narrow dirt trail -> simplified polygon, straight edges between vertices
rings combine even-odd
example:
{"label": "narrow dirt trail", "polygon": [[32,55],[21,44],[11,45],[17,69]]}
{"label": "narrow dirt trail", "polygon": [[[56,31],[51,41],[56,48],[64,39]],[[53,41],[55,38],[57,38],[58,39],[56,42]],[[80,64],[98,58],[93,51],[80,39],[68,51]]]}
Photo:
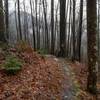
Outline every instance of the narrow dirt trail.
{"label": "narrow dirt trail", "polygon": [[[75,91],[74,86],[72,73],[69,65],[68,66],[65,60],[66,59],[60,58],[59,58],[58,62],[61,63],[63,68],[64,68],[65,74],[69,79],[68,81],[69,85],[69,86],[68,90],[67,88],[64,94],[66,96],[67,96],[67,100],[75,100]],[[66,98],[64,99],[65,100],[66,100]],[[66,80],[65,79],[65,81],[66,81]]]}
{"label": "narrow dirt trail", "polygon": [[[63,94],[62,92],[63,96],[63,100],[78,100],[78,98],[76,98],[77,91],[76,90],[76,86],[75,86],[73,73],[70,67],[67,63],[67,61],[63,58],[57,58],[54,56],[48,55],[46,56],[50,59],[56,60],[55,61],[61,65],[64,71],[66,78],[67,76],[67,80],[65,80],[64,85],[65,83],[65,88]],[[66,87],[66,85],[67,85],[67,86]]]}
{"label": "narrow dirt trail", "polygon": [[[77,65],[76,67],[80,68],[77,70],[81,70],[79,72],[75,72],[75,71],[68,60],[63,58],[55,58],[58,59],[58,64],[59,62],[62,66],[64,70],[66,77],[68,77],[67,83],[68,81],[69,85],[68,83],[69,87],[70,88],[66,89],[67,90],[63,93],[66,93],[63,95],[67,96],[67,99],[65,98],[64,100],[100,100],[98,95],[98,99],[97,98],[97,97],[90,94],[86,91],[83,89],[81,89],[86,87],[84,86],[83,87],[81,86],[86,84],[85,81],[87,80],[82,77],[85,77],[86,78],[86,73],[85,71],[87,70],[82,69],[85,68],[84,64],[82,68],[82,66],[81,64]],[[78,75],[79,79],[80,77],[82,81],[80,82],[83,82],[84,79],[84,83],[80,83],[79,82],[77,76]],[[81,74],[84,76],[80,76],[79,75]],[[84,74],[82,73],[83,70]],[[75,67],[75,64],[74,65]],[[84,75],[85,74],[85,76]]]}

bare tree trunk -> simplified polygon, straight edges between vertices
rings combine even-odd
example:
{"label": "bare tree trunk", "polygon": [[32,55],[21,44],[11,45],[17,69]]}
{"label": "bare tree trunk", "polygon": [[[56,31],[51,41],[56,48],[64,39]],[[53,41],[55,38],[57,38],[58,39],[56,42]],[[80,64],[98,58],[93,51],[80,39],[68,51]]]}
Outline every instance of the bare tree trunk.
{"label": "bare tree trunk", "polygon": [[28,27],[28,17],[27,19],[28,15],[26,9],[25,1],[23,1],[24,11],[24,34],[25,42],[26,40],[29,44],[29,40]]}
{"label": "bare tree trunk", "polygon": [[100,82],[100,0],[98,0],[98,33],[97,37],[98,41],[98,85]]}
{"label": "bare tree trunk", "polygon": [[97,81],[97,75],[96,71],[97,61],[97,53],[96,46],[97,48],[96,41],[97,27],[97,15],[96,11],[97,13],[96,5],[96,1],[98,0],[92,0],[92,3],[91,0],[87,0],[87,34],[88,38],[87,36],[88,40],[88,70],[89,72],[88,77],[88,81],[87,88],[90,93],[96,94],[97,93],[97,89],[96,85]]}
{"label": "bare tree trunk", "polygon": [[32,25],[33,37],[34,50],[36,50],[36,41],[35,34],[34,21],[33,12],[32,5],[32,1],[30,0],[30,3],[31,13]]}
{"label": "bare tree trunk", "polygon": [[73,23],[72,27],[72,31],[73,41],[72,39],[73,43],[73,50],[72,61],[76,60],[75,59],[75,40],[76,42],[75,35],[76,31],[75,30],[75,10],[76,4],[76,0],[73,0],[73,21],[72,25]]}
{"label": "bare tree trunk", "polygon": [[21,25],[20,12],[20,2],[21,1],[17,0],[18,8],[18,20],[19,32],[19,37],[20,35],[19,39],[22,40],[22,34]]}
{"label": "bare tree trunk", "polygon": [[65,14],[66,6],[66,0],[60,0],[60,49],[59,56],[64,57],[66,56],[66,18]]}
{"label": "bare tree trunk", "polygon": [[[39,50],[41,45],[40,44],[41,40],[40,35],[41,31],[40,33],[41,23],[40,25],[41,21],[41,5],[39,5],[39,17],[38,30],[38,48]],[[41,4],[41,0],[39,0],[39,4]]]}
{"label": "bare tree trunk", "polygon": [[15,21],[17,34],[17,40],[19,40],[18,28],[18,24],[17,17],[16,6],[16,1],[15,3]]}
{"label": "bare tree trunk", "polygon": [[48,52],[49,48],[49,44],[48,33],[48,25],[47,20],[46,7],[46,1],[44,0],[42,0],[43,6],[44,19],[45,23],[45,48]]}
{"label": "bare tree trunk", "polygon": [[80,0],[80,14],[79,27],[78,40],[78,46],[77,44],[78,48],[78,52],[77,50],[78,54],[77,57],[78,55],[78,60],[81,61],[81,46],[82,34],[82,30],[83,18],[83,0]]}
{"label": "bare tree trunk", "polygon": [[6,42],[5,36],[4,32],[5,33],[4,23],[4,19],[3,6],[2,0],[0,0],[0,21],[1,19],[0,26],[0,41],[5,42]]}
{"label": "bare tree trunk", "polygon": [[37,49],[39,49],[39,42],[38,39],[39,41],[39,37],[38,24],[38,11],[37,13],[38,9],[38,0],[35,0],[35,14],[36,18],[35,16],[36,20],[36,29],[37,41]]}
{"label": "bare tree trunk", "polygon": [[[68,25],[69,23],[68,28],[68,33],[67,46],[67,56],[69,56],[69,54],[70,42],[71,30],[71,17],[69,17],[68,21],[69,21]],[[71,4],[71,0],[70,0],[69,5],[70,5],[69,10],[69,16],[72,16],[71,15],[71,9],[72,11]]]}
{"label": "bare tree trunk", "polygon": [[54,45],[55,47],[54,40],[54,0],[51,0],[51,54],[54,54]]}
{"label": "bare tree trunk", "polygon": [[8,4],[8,0],[5,0],[5,20],[6,26],[5,24],[6,29],[5,27],[6,31],[5,29],[6,35],[7,40],[9,40],[9,13]]}

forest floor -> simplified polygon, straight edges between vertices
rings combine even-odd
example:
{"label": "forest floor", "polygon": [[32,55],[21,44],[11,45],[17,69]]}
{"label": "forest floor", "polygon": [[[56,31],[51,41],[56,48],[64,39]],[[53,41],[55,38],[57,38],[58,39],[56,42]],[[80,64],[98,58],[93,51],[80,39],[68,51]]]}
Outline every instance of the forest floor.
{"label": "forest floor", "polygon": [[47,55],[41,55],[36,52],[33,51],[29,48],[25,51],[19,53],[15,48],[11,48],[6,52],[9,52],[10,55],[14,55],[16,56],[24,62],[22,68],[20,72],[19,72],[15,75],[7,75],[2,67],[4,62],[5,62],[5,53],[4,51],[0,49],[0,67],[1,65],[0,72],[0,100],[95,100],[95,98],[93,96],[86,92],[86,88],[87,70],[86,66],[77,62],[73,63],[70,61],[66,59],[60,58],[56,58],[55,56]]}
{"label": "forest floor", "polygon": [[[97,97],[94,96],[90,94],[86,91],[87,81],[87,66],[84,64],[77,62],[78,61],[73,62],[67,59],[63,58],[58,58],[54,57],[55,59],[59,59],[55,61],[58,61],[56,62],[61,64],[59,65],[63,67],[61,68],[65,68],[64,69],[65,74],[68,78],[67,82],[68,80],[69,84],[67,84],[69,87],[70,88],[66,90],[69,91],[64,93],[70,98],[64,99],[67,100],[97,100]],[[52,56],[51,59],[53,58]],[[71,95],[71,99],[70,97]]]}

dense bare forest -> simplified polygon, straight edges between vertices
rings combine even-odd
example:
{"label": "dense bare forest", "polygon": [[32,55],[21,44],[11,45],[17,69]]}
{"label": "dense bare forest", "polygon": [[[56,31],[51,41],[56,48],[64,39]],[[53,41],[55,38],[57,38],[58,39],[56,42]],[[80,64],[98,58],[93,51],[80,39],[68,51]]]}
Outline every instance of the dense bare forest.
{"label": "dense bare forest", "polygon": [[100,98],[100,56],[100,14],[100,0],[0,0],[0,59],[0,100],[99,100]]}

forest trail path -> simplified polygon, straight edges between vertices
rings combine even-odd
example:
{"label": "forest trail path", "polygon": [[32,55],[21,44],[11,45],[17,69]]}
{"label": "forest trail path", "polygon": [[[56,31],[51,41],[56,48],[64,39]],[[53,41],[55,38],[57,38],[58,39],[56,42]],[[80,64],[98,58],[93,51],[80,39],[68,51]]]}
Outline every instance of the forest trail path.
{"label": "forest trail path", "polygon": [[71,66],[69,66],[67,60],[63,58],[58,58],[54,56],[50,55],[47,55],[47,57],[54,60],[59,63],[62,67],[64,71],[64,73],[67,78],[67,80],[65,80],[65,84],[67,85],[67,89],[65,86],[65,92],[64,90],[63,97],[64,97],[63,100],[78,100],[77,96],[76,98],[77,91],[78,93],[76,83],[73,81],[75,81],[74,76],[74,74],[71,68]]}
{"label": "forest trail path", "polygon": [[61,65],[59,66],[62,66],[64,72],[64,76],[67,77],[67,80],[65,80],[65,84],[67,85],[67,88],[65,87],[65,91],[64,91],[63,95],[64,99],[62,100],[97,100],[96,97],[90,94],[86,91],[85,92],[86,88],[87,80],[86,82],[87,78],[87,67],[84,63],[80,63],[76,61],[75,63],[74,61],[74,63],[69,60],[65,58],[56,58],[55,56],[51,56],[51,58],[49,55],[48,59],[50,57],[50,59],[54,60],[59,64]]}

